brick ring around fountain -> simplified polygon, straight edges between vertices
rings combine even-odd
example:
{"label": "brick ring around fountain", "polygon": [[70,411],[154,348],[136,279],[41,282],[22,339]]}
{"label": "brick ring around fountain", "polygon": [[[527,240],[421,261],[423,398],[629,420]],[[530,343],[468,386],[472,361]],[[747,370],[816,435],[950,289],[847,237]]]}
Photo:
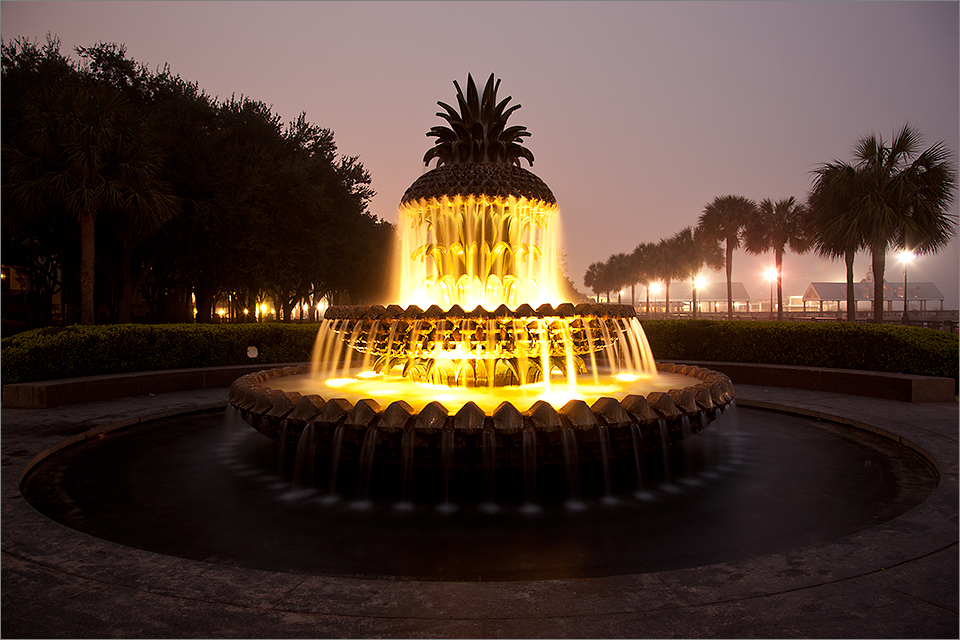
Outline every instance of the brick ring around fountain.
{"label": "brick ring around fountain", "polygon": [[[441,463],[442,433],[452,434],[458,463],[481,463],[484,433],[496,437],[498,465],[518,466],[522,465],[524,432],[536,434],[538,464],[563,463],[562,431],[575,431],[581,457],[600,459],[605,447],[610,458],[635,455],[638,439],[645,451],[664,447],[699,432],[729,407],[734,399],[733,385],[725,374],[699,367],[658,362],[657,371],[688,376],[691,383],[681,388],[618,397],[602,396],[589,405],[584,400],[574,399],[557,408],[544,400],[535,400],[530,407],[518,407],[506,400],[489,413],[469,401],[453,413],[439,401],[432,401],[418,412],[402,399],[390,400],[363,398],[354,404],[332,392],[327,396],[284,390],[284,377],[310,373],[310,365],[276,368],[246,375],[233,382],[228,400],[246,422],[265,435],[294,449],[307,425],[312,425],[317,439],[317,455],[328,455],[336,438],[343,459],[358,459],[367,434],[375,430],[378,459],[398,462],[404,433],[413,433],[416,465],[437,465]],[[332,307],[326,315],[328,319],[355,320],[382,317],[418,319],[433,317],[433,309],[389,307]],[[633,308],[625,305],[561,305],[555,309],[543,304],[530,317],[583,316],[626,317],[634,315]],[[484,311],[484,318],[519,317],[530,309]],[[455,309],[440,316],[448,319],[469,316]]]}

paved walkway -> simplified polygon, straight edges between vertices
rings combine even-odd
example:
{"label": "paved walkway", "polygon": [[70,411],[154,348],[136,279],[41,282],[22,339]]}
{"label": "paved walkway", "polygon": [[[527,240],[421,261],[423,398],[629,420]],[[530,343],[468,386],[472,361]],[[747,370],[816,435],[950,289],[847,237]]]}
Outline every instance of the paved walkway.
{"label": "paved walkway", "polygon": [[795,637],[958,637],[958,404],[911,404],[829,393],[737,385],[738,403],[823,416],[884,433],[930,456],[941,472],[941,484],[926,502],[894,520],[833,542],[742,562],[608,578],[504,583],[458,583],[364,580],[259,571],[169,557],[111,543],[61,526],[34,511],[19,495],[19,478],[37,454],[73,437],[96,437],[96,430],[225,404],[226,389],[171,393],[42,410],[2,409],[2,637]]}

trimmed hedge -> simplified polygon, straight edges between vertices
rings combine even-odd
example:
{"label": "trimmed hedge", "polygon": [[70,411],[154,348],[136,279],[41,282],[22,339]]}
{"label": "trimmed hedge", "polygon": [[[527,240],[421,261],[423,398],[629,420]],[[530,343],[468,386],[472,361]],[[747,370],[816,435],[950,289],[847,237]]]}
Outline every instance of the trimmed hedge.
{"label": "trimmed hedge", "polygon": [[[202,324],[77,326],[31,330],[0,341],[0,376],[3,384],[127,372],[198,367],[309,361],[319,326],[315,324],[253,323],[249,324],[206,325]],[[870,324],[691,320],[641,320],[656,360],[663,361],[693,360],[762,363],[880,371],[944,377],[958,379],[958,339],[955,335],[923,328]],[[247,357],[247,347],[256,346],[260,355],[253,359]]]}
{"label": "trimmed hedge", "polygon": [[[0,340],[0,380],[5,384],[84,376],[143,371],[200,367],[309,361],[319,328],[318,324],[249,323],[222,325],[192,324],[73,326],[62,328],[45,328],[25,332]],[[248,346],[257,346],[258,356],[252,359],[247,356]]]}
{"label": "trimmed hedge", "polygon": [[958,337],[953,334],[924,328],[894,325],[757,321],[663,320],[640,321],[657,361],[677,361],[690,360],[774,364],[877,371],[953,378],[958,379]]}

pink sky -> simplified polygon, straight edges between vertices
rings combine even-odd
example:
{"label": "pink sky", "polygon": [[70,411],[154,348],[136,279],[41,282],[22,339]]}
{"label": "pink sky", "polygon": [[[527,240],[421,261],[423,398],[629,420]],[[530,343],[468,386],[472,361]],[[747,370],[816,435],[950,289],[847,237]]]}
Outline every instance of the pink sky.
{"label": "pink sky", "polygon": [[[526,143],[537,157],[532,170],[552,188],[561,207],[569,276],[580,287],[588,265],[695,224],[705,205],[717,196],[733,194],[756,199],[805,198],[815,166],[834,159],[849,160],[856,139],[873,132],[887,139],[907,121],[921,131],[927,146],[943,140],[956,158],[960,143],[960,19],[957,2],[66,2],[2,2],[0,28],[4,42],[21,35],[43,41],[47,32],[61,38],[64,53],[102,41],[126,44],[128,55],[152,67],[168,63],[172,71],[216,96],[244,95],[267,103],[288,122],[304,111],[310,121],[333,130],[341,153],[358,156],[371,173],[377,194],[370,211],[392,222],[402,193],[424,170],[420,159],[433,142],[424,133],[438,123],[436,101],[455,102],[454,79],[464,83],[468,72],[482,82],[492,72],[502,79],[500,94],[523,106],[510,120],[533,133]],[[910,281],[934,281],[946,297],[946,308],[957,309],[960,292],[957,239],[938,255],[920,258],[909,268]],[[788,253],[784,262],[784,295],[801,295],[810,281],[843,281],[843,264]],[[763,271],[773,263],[772,255],[752,256],[736,252],[733,275],[756,300],[770,295]],[[888,256],[887,281],[902,280],[900,263],[892,253]],[[870,260],[864,254],[855,261],[856,278],[863,278]]]}

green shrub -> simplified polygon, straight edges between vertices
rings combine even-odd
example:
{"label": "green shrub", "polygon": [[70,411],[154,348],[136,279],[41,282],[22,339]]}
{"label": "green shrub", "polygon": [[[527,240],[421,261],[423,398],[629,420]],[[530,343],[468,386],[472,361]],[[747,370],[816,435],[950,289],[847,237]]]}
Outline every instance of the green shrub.
{"label": "green shrub", "polygon": [[[183,324],[163,325],[116,325],[38,329],[18,334],[0,341],[0,375],[3,384],[125,372],[198,367],[309,361],[319,327],[315,324],[254,323],[222,325]],[[842,323],[677,320],[641,321],[656,360],[663,361],[691,360],[763,363],[881,371],[958,378],[958,338],[954,335],[927,329],[894,325],[862,325]],[[247,347],[256,346],[259,357],[252,359],[247,357]]]}
{"label": "green shrub", "polygon": [[775,364],[878,371],[953,378],[958,379],[958,337],[949,333],[909,326],[839,323],[686,320],[653,320],[641,322],[655,358],[660,361],[689,360]]}
{"label": "green shrub", "polygon": [[[251,324],[209,325],[197,324],[74,326],[63,328],[46,328],[21,333],[2,340],[0,354],[0,376],[3,384],[125,372],[249,364],[309,361],[319,326],[275,323],[249,323]],[[257,358],[248,358],[247,351],[251,345],[258,349]]]}

